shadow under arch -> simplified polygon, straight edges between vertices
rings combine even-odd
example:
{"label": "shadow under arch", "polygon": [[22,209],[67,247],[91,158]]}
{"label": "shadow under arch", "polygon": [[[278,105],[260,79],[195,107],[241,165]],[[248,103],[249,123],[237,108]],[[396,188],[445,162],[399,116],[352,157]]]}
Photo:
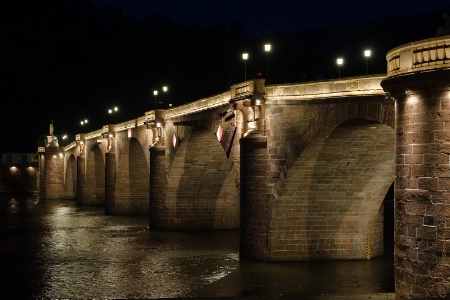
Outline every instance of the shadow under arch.
{"label": "shadow under arch", "polygon": [[235,182],[234,173],[224,150],[216,136],[204,127],[194,126],[180,143],[174,157],[168,174],[166,204],[167,226],[172,229],[239,229],[239,194]]}
{"label": "shadow under arch", "polygon": [[383,213],[382,204],[395,176],[394,151],[394,132],[391,127],[374,121],[362,119],[351,119],[333,127],[327,128],[308,145],[294,163],[281,187],[274,207],[269,235],[269,249],[271,257],[275,260],[297,260],[362,259],[368,258],[368,249],[371,257],[383,254]]}

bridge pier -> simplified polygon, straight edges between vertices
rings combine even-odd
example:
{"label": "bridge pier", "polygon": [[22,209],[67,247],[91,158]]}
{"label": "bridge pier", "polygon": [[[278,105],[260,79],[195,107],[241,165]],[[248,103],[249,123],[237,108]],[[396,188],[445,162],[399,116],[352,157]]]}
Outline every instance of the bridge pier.
{"label": "bridge pier", "polygon": [[[395,197],[395,277],[396,299],[447,299],[450,295],[449,285],[450,269],[446,256],[447,242],[450,236],[450,166],[449,162],[450,148],[450,133],[448,129],[450,118],[450,70],[444,63],[444,43],[432,42],[426,40],[422,43],[419,42],[392,50],[387,56],[389,73],[387,78],[382,82],[382,86],[395,100],[396,136],[395,160],[396,164]],[[430,61],[434,57],[435,62],[426,61],[427,56]]]}
{"label": "bridge pier", "polygon": [[85,196],[86,176],[86,156],[82,152],[77,158],[77,204],[79,205],[83,205],[84,203]]}
{"label": "bridge pier", "polygon": [[149,204],[150,210],[149,223],[151,229],[168,229],[168,220],[167,209],[165,209],[166,191],[165,185],[166,175],[165,166],[166,162],[165,155],[165,148],[159,141],[156,144],[149,148],[150,154],[150,195]]}
{"label": "bridge pier", "polygon": [[268,181],[267,165],[268,161],[267,146],[267,137],[261,135],[259,131],[249,131],[240,140],[240,184],[241,226],[240,255],[245,258],[261,260],[267,260],[269,256],[268,253],[268,237],[270,217],[272,210],[268,201],[267,187]]}
{"label": "bridge pier", "polygon": [[40,199],[60,199],[64,192],[64,148],[60,147],[39,147],[38,151],[40,155],[39,161],[40,165],[40,183],[39,185]]}
{"label": "bridge pier", "polygon": [[105,155],[105,214],[117,214],[116,205],[116,195],[115,191],[116,187],[116,169],[117,171],[115,152],[106,152]]}

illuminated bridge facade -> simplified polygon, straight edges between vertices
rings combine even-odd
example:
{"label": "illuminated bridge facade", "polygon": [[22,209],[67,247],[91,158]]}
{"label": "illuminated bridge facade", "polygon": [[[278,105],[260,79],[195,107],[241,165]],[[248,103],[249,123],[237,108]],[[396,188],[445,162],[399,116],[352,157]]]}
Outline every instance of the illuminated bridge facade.
{"label": "illuminated bridge facade", "polygon": [[445,258],[446,241],[450,235],[450,131],[448,127],[450,119],[450,39],[443,37],[416,42],[393,49],[387,55],[388,74],[294,84],[265,85],[264,79],[254,79],[232,86],[230,91],[174,108],[147,112],[139,118],[118,124],[109,124],[96,131],[77,135],[75,141],[66,147],[40,147],[40,199],[68,198],[76,200],[79,205],[103,205],[107,214],[120,215],[144,214],[149,216],[150,228],[168,230],[241,228],[241,257],[274,261],[332,259],[366,259],[383,254],[383,202],[390,188],[395,186],[395,273],[397,299],[439,299],[449,293],[450,268]]}

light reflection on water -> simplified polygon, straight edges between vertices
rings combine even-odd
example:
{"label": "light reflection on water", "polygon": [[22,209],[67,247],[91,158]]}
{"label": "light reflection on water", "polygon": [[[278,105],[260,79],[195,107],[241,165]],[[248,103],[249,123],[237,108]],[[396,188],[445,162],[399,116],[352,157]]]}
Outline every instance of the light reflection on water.
{"label": "light reflection on water", "polygon": [[38,201],[37,197],[13,198],[0,195],[0,263],[2,276],[0,294],[5,298],[155,298],[263,296],[333,294],[363,294],[381,292],[393,292],[393,260],[391,255],[367,261],[295,262],[273,263],[239,260],[239,230],[213,231],[149,231],[147,216],[107,216],[101,207],[77,207],[75,201],[55,200]]}

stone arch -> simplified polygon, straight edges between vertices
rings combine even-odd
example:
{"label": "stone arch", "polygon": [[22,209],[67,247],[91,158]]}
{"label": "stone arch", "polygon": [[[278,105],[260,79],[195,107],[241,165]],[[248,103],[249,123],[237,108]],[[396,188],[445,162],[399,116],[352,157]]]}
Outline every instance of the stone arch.
{"label": "stone arch", "polygon": [[84,193],[84,197],[81,204],[86,205],[104,205],[105,201],[105,165],[104,156],[102,151],[99,146],[100,145],[95,144],[88,152],[86,156],[86,181],[85,183],[86,187]]}
{"label": "stone arch", "polygon": [[271,105],[268,110],[267,119],[268,135],[268,145],[270,158],[269,165],[269,181],[273,184],[275,189],[278,189],[283,183],[289,170],[302,152],[317,136],[341,123],[354,118],[366,119],[380,123],[388,126],[394,128],[395,119],[394,112],[394,104],[393,100],[384,96],[379,96],[364,100],[355,99],[355,102],[351,102],[337,103],[333,101],[327,104],[318,103],[314,105],[301,103],[297,105]]}
{"label": "stone arch", "polygon": [[76,160],[74,154],[70,155],[66,163],[65,174],[65,181],[64,190],[65,198],[68,199],[76,199],[77,193],[77,165]]}
{"label": "stone arch", "polygon": [[200,111],[183,117],[171,118],[166,118],[164,127],[165,133],[164,135],[165,139],[164,144],[166,152],[166,156],[168,169],[172,169],[172,164],[178,150],[178,146],[174,148],[172,145],[172,139],[175,134],[177,138],[178,143],[182,143],[185,138],[189,136],[193,128],[202,128],[209,131],[217,142],[217,131],[220,125],[222,132],[222,139],[220,143],[227,158],[233,170],[235,182],[235,187],[239,190],[239,163],[240,151],[239,140],[242,134],[244,126],[247,122],[242,120],[245,118],[241,111],[234,109],[232,105],[227,104],[210,110]]}
{"label": "stone arch", "polygon": [[210,229],[239,228],[239,203],[238,190],[235,184],[234,173],[224,150],[214,134],[204,127],[197,126],[192,128],[180,143],[177,150],[168,174],[167,184],[166,209],[167,226],[172,229]]}
{"label": "stone arch", "polygon": [[144,149],[137,138],[130,138],[126,146],[121,150],[121,154],[117,166],[117,173],[115,189],[115,196],[114,211],[118,214],[147,214],[149,206],[149,167]]}
{"label": "stone arch", "polygon": [[392,128],[377,122],[355,118],[335,126],[331,126],[322,131],[302,152],[291,168],[286,178],[278,190],[274,203],[268,233],[269,256],[274,260],[346,259],[367,258],[367,246],[369,246],[373,256],[382,254],[383,229],[381,208],[385,197],[395,177],[394,150],[394,133]]}

